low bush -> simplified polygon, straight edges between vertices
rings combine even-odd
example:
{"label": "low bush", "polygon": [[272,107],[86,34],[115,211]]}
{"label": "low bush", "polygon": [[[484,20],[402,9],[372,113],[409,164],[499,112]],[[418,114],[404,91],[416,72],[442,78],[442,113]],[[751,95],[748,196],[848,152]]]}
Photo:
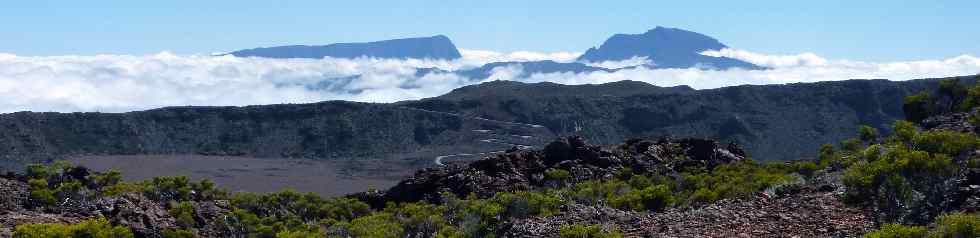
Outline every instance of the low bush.
{"label": "low bush", "polygon": [[980,216],[975,214],[957,213],[951,213],[953,214],[940,215],[936,220],[935,228],[929,232],[929,238],[948,238],[971,237],[980,237]]}
{"label": "low bush", "polygon": [[194,218],[195,214],[195,209],[192,203],[187,201],[182,201],[184,202],[175,203],[171,205],[169,212],[176,220],[178,225],[184,228],[190,228],[194,227],[196,223]]}
{"label": "low bush", "polygon": [[859,137],[858,137],[861,141],[868,142],[872,142],[878,139],[879,135],[879,134],[878,130],[872,127],[866,125],[862,125],[859,129]]}
{"label": "low bush", "polygon": [[84,221],[78,224],[67,225],[65,224],[30,224],[20,225],[15,228],[12,237],[17,238],[76,238],[80,237],[91,238],[130,238],[135,237],[129,228],[121,226],[113,226],[104,218],[98,218]]}
{"label": "low bush", "polygon": [[623,237],[623,234],[617,231],[603,231],[602,226],[598,225],[573,224],[571,225],[564,225],[559,228],[559,237],[564,238],[619,238]]}
{"label": "low bush", "polygon": [[864,235],[865,238],[955,238],[980,237],[980,217],[975,214],[957,213],[952,213],[939,216],[929,227],[921,226],[908,226],[896,224],[886,224],[879,229],[871,232]]}
{"label": "low bush", "polygon": [[927,227],[917,226],[906,226],[895,224],[886,224],[878,230],[869,233],[862,236],[865,238],[919,238],[924,237],[927,231]]}
{"label": "low bush", "polygon": [[39,178],[37,179],[30,179],[28,183],[30,187],[30,199],[34,206],[50,206],[56,204],[57,200],[53,191],[48,188],[48,183],[45,179]]}
{"label": "low bush", "polygon": [[977,138],[970,134],[950,131],[946,130],[936,130],[917,133],[912,137],[912,147],[917,150],[922,150],[931,153],[938,153],[950,156],[956,156],[965,151],[976,148],[978,143]]}
{"label": "low bush", "polygon": [[872,161],[860,161],[844,171],[843,181],[847,189],[848,201],[860,203],[868,201],[877,196],[880,190],[895,191],[902,191],[906,183],[901,181],[913,178],[920,181],[941,180],[954,174],[958,168],[957,164],[952,161],[950,157],[943,154],[933,154],[923,151],[911,150],[899,145],[892,145],[890,150],[884,153],[879,159]]}
{"label": "low bush", "polygon": [[933,108],[934,100],[930,93],[926,91],[920,91],[922,92],[904,98],[903,110],[907,119],[913,122],[920,122],[932,114],[934,110]]}
{"label": "low bush", "polygon": [[743,161],[719,166],[709,172],[693,173],[685,173],[682,180],[678,184],[680,189],[676,190],[686,203],[693,204],[702,204],[717,201],[722,199],[740,197],[752,195],[772,186],[793,180],[790,175],[782,171],[757,164],[751,161]]}
{"label": "low bush", "polygon": [[168,229],[163,232],[163,237],[166,238],[196,238],[195,234],[191,231],[186,229]]}
{"label": "low bush", "polygon": [[671,191],[666,185],[660,184],[661,185],[647,186],[641,189],[634,189],[622,195],[607,197],[610,206],[616,208],[627,210],[642,211],[646,210],[655,211],[661,211],[673,205],[675,201]]}

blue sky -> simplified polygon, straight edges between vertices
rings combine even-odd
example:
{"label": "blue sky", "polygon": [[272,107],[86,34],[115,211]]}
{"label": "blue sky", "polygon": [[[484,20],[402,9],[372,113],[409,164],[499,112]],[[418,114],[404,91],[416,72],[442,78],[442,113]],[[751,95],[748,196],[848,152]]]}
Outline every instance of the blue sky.
{"label": "blue sky", "polygon": [[368,41],[406,37],[442,34],[449,36],[460,48],[502,51],[528,50],[535,51],[581,51],[599,44],[613,33],[639,33],[659,25],[687,29],[713,36],[732,47],[770,54],[792,54],[810,51],[827,58],[877,61],[889,61],[946,58],[965,54],[980,55],[979,1],[711,1],[515,1],[247,1],[241,0],[93,1],[6,1],[0,12],[0,52],[24,55],[152,54],[163,50],[183,54],[206,53],[264,46]]}

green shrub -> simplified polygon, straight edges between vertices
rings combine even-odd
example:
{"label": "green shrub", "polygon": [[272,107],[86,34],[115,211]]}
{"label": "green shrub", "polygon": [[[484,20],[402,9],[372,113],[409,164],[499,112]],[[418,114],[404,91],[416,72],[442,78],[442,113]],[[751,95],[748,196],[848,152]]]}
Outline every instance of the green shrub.
{"label": "green shrub", "polygon": [[913,138],[919,133],[918,128],[912,122],[903,120],[898,120],[893,125],[893,129],[895,133],[895,137],[901,142],[907,143],[911,143]]}
{"label": "green shrub", "polygon": [[144,183],[146,195],[150,198],[159,201],[186,201],[191,199],[192,190],[189,184],[189,178],[185,176],[175,176],[173,177],[155,177],[150,181]]}
{"label": "green shrub", "polygon": [[783,163],[773,163],[766,166],[771,169],[784,172],[785,173],[797,173],[807,178],[811,177],[819,170],[826,168],[827,166],[823,165],[823,163],[819,164],[816,162],[808,160],[801,160],[799,161],[795,161]]}
{"label": "green shrub", "polygon": [[683,180],[679,183],[681,196],[687,195],[687,199],[680,200],[689,203],[708,203],[723,199],[747,196],[757,193],[765,189],[791,180],[791,176],[785,173],[756,164],[751,161],[744,161],[719,166],[709,172],[699,173],[688,173],[684,174]]}
{"label": "green shrub", "polygon": [[404,203],[397,206],[392,204],[381,212],[391,214],[401,226],[407,234],[433,234],[441,232],[447,232],[446,235],[449,235],[449,225],[445,218],[447,214],[447,207],[436,205],[418,202],[420,203]]}
{"label": "green shrub", "polygon": [[941,80],[940,82],[938,91],[940,96],[943,96],[949,99],[950,103],[949,107],[946,108],[946,110],[957,110],[965,106],[960,104],[966,99],[968,95],[968,91],[966,87],[959,82],[959,78],[955,78],[953,79],[949,79]]}
{"label": "green shrub", "polygon": [[980,168],[980,158],[971,158],[966,160],[965,165],[968,168]]}
{"label": "green shrub", "polygon": [[[674,205],[709,203],[722,199],[739,197],[752,195],[770,187],[793,180],[789,173],[800,171],[805,174],[811,174],[820,167],[814,163],[800,163],[762,165],[749,161],[743,161],[717,166],[711,171],[695,170],[682,173],[679,179],[674,177],[632,175],[628,176],[617,175],[614,179],[603,181],[585,181],[563,191],[573,200],[581,203],[595,205],[606,204],[614,208],[640,211],[644,210],[659,211]],[[629,177],[629,182],[619,179]]]}
{"label": "green shrub", "polygon": [[260,194],[256,193],[239,193],[231,198],[231,206],[238,208],[229,213],[226,225],[229,230],[237,231],[242,235],[265,237],[287,235],[293,237],[301,237],[305,235],[321,234],[320,225],[337,229],[344,228],[354,219],[367,215],[372,212],[367,204],[355,199],[347,198],[338,198],[324,199],[313,193],[300,193],[290,190],[281,192]]}
{"label": "green shrub", "polygon": [[922,150],[932,153],[940,153],[951,156],[956,156],[967,150],[975,148],[978,143],[977,139],[973,136],[969,134],[956,132],[945,130],[936,130],[918,133],[912,137],[912,145],[915,149]]}
{"label": "green shrub", "polygon": [[864,235],[865,238],[955,238],[980,237],[980,217],[974,214],[958,213],[953,213],[938,216],[929,229],[923,226],[907,226],[896,224],[886,224],[879,229],[871,232]]}
{"label": "green shrub", "polygon": [[62,182],[55,188],[54,193],[56,197],[61,201],[68,201],[72,202],[77,201],[81,201],[87,199],[85,192],[88,190],[78,181],[71,181],[69,182]]}
{"label": "green shrub", "polygon": [[[899,177],[904,179],[909,178],[925,181],[930,178],[941,178],[952,176],[959,167],[948,156],[941,154],[931,154],[925,151],[910,150],[901,145],[892,145],[890,150],[884,153],[879,159],[872,161],[860,161],[851,166],[844,172],[843,181],[847,189],[848,201],[862,203],[867,202],[871,198],[876,197],[880,188],[890,191],[903,191],[902,187],[893,187],[905,183],[896,183]],[[891,183],[885,183],[887,179],[891,179]]]}
{"label": "green shrub", "polygon": [[31,164],[27,166],[26,171],[26,175],[30,178],[37,179],[41,179],[52,180],[67,171],[75,167],[70,162],[62,160],[58,160],[48,164]]}
{"label": "green shrub", "polygon": [[235,195],[231,200],[231,204],[238,208],[244,209],[260,216],[283,216],[294,215],[305,221],[315,222],[325,219],[330,219],[347,221],[359,216],[365,215],[370,212],[370,207],[365,203],[355,199],[347,198],[340,198],[324,199],[313,193],[299,193],[292,190],[287,190],[282,192],[261,194],[251,193],[240,193]]}
{"label": "green shrub", "polygon": [[966,100],[965,98],[959,106],[958,104],[957,111],[968,112],[975,107],[980,106],[980,85],[976,85],[970,88],[967,93]]}
{"label": "green shrub", "polygon": [[608,200],[610,198],[624,195],[632,189],[629,184],[621,180],[615,179],[617,180],[605,181],[587,181],[576,184],[569,193],[573,200],[586,204],[596,205]]}
{"label": "green shrub", "polygon": [[461,234],[467,237],[484,237],[493,235],[501,221],[508,218],[518,218],[553,215],[558,213],[561,206],[567,203],[553,192],[537,192],[526,191],[510,193],[499,193],[489,199],[477,199],[474,194],[463,200],[449,194],[442,195],[446,198],[445,208],[447,213],[447,217],[451,217],[457,227],[453,234]]}
{"label": "green shrub", "polygon": [[196,236],[192,231],[184,229],[168,229],[163,232],[163,237],[166,238],[195,238]]}
{"label": "green shrub", "polygon": [[277,238],[317,238],[324,237],[321,231],[317,230],[284,230],[276,233],[275,236]]}
{"label": "green shrub", "polygon": [[572,224],[573,225],[562,225],[559,229],[559,237],[564,238],[619,238],[624,235],[617,231],[603,231],[603,228],[599,225]]}
{"label": "green shrub", "polygon": [[101,195],[111,197],[129,193],[144,193],[147,188],[140,183],[118,183],[116,184],[101,188],[103,189]]}
{"label": "green shrub", "polygon": [[545,178],[547,179],[558,180],[562,180],[566,179],[570,177],[570,175],[569,171],[561,169],[552,169],[545,172]]}
{"label": "green shrub", "polygon": [[30,198],[32,202],[37,206],[48,206],[56,204],[57,200],[54,191],[48,188],[48,182],[42,178],[36,179],[30,179],[28,183],[30,187]]}
{"label": "green shrub", "polygon": [[673,205],[675,201],[671,191],[666,185],[660,184],[661,185],[649,186],[642,189],[635,189],[621,196],[613,196],[607,197],[610,206],[620,209],[639,211],[647,210],[656,211],[661,211]]}
{"label": "green shrub", "polygon": [[545,192],[534,192],[522,191],[511,193],[499,193],[489,200],[490,202],[498,204],[503,208],[503,215],[508,217],[517,218],[525,218],[531,216],[550,216],[558,213],[561,206],[567,203],[553,193]]}
{"label": "green shrub", "polygon": [[195,216],[195,209],[192,203],[187,201],[182,201],[184,202],[173,203],[169,211],[170,215],[174,217],[178,225],[184,228],[190,228],[194,227],[196,223],[194,218]]}
{"label": "green shrub", "polygon": [[616,173],[614,177],[617,179],[627,181],[625,180],[630,180],[634,175],[634,173],[632,169],[630,168],[623,168],[616,172]]}
{"label": "green shrub", "polygon": [[841,155],[837,152],[832,144],[825,144],[819,149],[817,159],[818,163],[818,167],[822,168],[826,168],[838,165],[842,165],[843,159]]}
{"label": "green shrub", "polygon": [[924,237],[927,231],[926,227],[918,226],[905,226],[897,224],[886,224],[878,230],[869,233],[862,236],[865,238],[920,238]]}
{"label": "green shrub", "polygon": [[104,218],[85,220],[78,224],[69,225],[61,224],[30,224],[20,225],[15,228],[12,237],[17,238],[76,238],[80,237],[91,238],[132,238],[134,235],[129,228],[121,226],[113,226]]}
{"label": "green shrub", "polygon": [[255,235],[260,229],[263,226],[262,221],[257,215],[246,210],[238,208],[226,214],[225,225],[236,237],[243,237],[250,234]]}
{"label": "green shrub", "polygon": [[388,213],[376,213],[371,215],[357,218],[349,222],[343,222],[336,224],[332,230],[342,230],[344,235],[352,237],[388,238],[399,238],[405,236],[405,229],[398,223],[393,215]]}
{"label": "green shrub", "polygon": [[955,213],[942,215],[936,219],[935,224],[936,227],[931,231],[929,233],[928,237],[933,238],[948,238],[971,237],[980,237],[980,216],[975,214]]}
{"label": "green shrub", "polygon": [[452,226],[446,226],[435,235],[434,238],[463,238],[468,236],[464,236],[466,235],[454,227]]}
{"label": "green shrub", "polygon": [[931,115],[934,110],[932,108],[934,100],[930,94],[926,91],[922,91],[914,95],[909,96],[904,99],[903,108],[907,120],[914,122],[920,122],[924,119]]}
{"label": "green shrub", "polygon": [[860,139],[856,138],[850,138],[852,139],[847,139],[842,141],[841,144],[841,149],[846,152],[852,154],[854,154],[864,149],[864,144]]}
{"label": "green shrub", "polygon": [[208,179],[203,179],[195,183],[188,184],[193,192],[193,199],[197,201],[202,201],[224,199],[228,198],[228,193],[226,190],[218,189],[212,181]]}
{"label": "green shrub", "polygon": [[880,158],[882,155],[884,151],[883,147],[879,144],[875,144],[868,146],[864,151],[862,155],[862,159],[869,161],[874,161]]}
{"label": "green shrub", "polygon": [[120,171],[113,169],[100,173],[96,173],[89,175],[90,179],[94,182],[97,187],[102,188],[112,186],[118,184],[122,181],[122,175]]}
{"label": "green shrub", "polygon": [[866,125],[862,125],[859,129],[859,137],[861,141],[868,142],[872,142],[876,140],[879,136],[879,134],[878,130],[872,127]]}

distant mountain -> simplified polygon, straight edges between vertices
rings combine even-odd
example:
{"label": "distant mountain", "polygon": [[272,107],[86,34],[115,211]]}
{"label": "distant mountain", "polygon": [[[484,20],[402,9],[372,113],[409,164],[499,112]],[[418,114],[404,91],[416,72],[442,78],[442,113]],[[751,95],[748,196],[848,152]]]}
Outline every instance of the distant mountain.
{"label": "distant mountain", "polygon": [[324,57],[347,58],[367,57],[382,58],[395,58],[402,59],[407,58],[452,60],[461,58],[459,51],[448,37],[441,35],[430,37],[410,38],[361,43],[341,43],[318,46],[297,45],[250,49],[231,52],[230,55],[242,57],[289,58],[310,58],[319,59]]}
{"label": "distant mountain", "polygon": [[591,48],[578,58],[579,61],[597,62],[626,60],[635,57],[646,57],[653,62],[656,68],[688,68],[695,67],[725,69],[733,68],[756,69],[763,69],[765,68],[743,61],[731,58],[706,56],[699,53],[708,50],[720,50],[728,47],[713,38],[699,33],[673,28],[657,27],[642,34],[617,34],[609,38],[598,48]]}

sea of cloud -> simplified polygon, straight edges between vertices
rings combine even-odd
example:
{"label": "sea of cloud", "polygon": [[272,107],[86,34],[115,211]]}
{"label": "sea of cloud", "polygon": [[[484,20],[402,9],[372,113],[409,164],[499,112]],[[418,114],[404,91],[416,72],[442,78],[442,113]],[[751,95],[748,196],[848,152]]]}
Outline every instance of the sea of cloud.
{"label": "sea of cloud", "polygon": [[[29,111],[75,112],[80,111],[120,112],[168,106],[199,105],[246,105],[313,102],[329,100],[347,100],[367,102],[389,102],[437,96],[459,87],[493,79],[529,82],[552,82],[566,84],[594,84],[625,80],[642,81],[661,86],[689,85],[697,90],[747,84],[776,84],[870,78],[884,78],[897,80],[979,74],[980,58],[966,55],[943,59],[897,62],[867,62],[826,59],[811,53],[795,55],[769,55],[741,50],[726,49],[702,53],[710,56],[735,58],[772,68],[767,70],[652,69],[640,66],[613,72],[524,74],[519,66],[504,66],[493,70],[490,78],[472,79],[455,74],[450,71],[477,67],[490,62],[550,60],[560,62],[573,62],[580,53],[574,52],[541,53],[528,51],[505,53],[480,50],[461,50],[463,58],[458,60],[384,59],[359,58],[355,59],[270,59],[199,55],[175,55],[167,52],[143,56],[120,55],[66,56],[48,56],[40,57],[0,54],[0,112]],[[589,65],[611,68],[656,64],[643,57],[619,62],[596,62]],[[420,74],[416,73],[417,68],[438,68],[443,70]]]}

